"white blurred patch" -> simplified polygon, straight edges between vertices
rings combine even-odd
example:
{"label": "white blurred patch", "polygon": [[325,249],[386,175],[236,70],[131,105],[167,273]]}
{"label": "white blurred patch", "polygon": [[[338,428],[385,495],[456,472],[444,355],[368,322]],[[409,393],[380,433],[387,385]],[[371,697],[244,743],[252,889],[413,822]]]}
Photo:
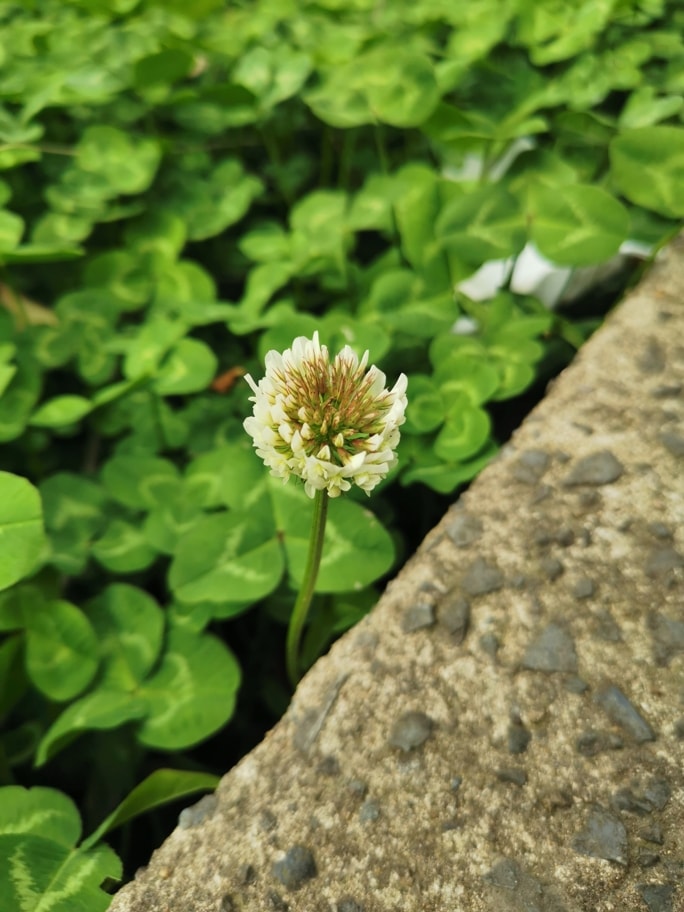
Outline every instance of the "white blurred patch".
{"label": "white blurred patch", "polygon": [[506,282],[513,264],[513,258],[488,261],[476,271],[473,275],[457,284],[456,289],[469,297],[472,301],[480,301],[492,298]]}
{"label": "white blurred patch", "polygon": [[516,260],[510,284],[512,291],[520,294],[533,295],[543,302],[549,308],[553,308],[563,295],[572,274],[572,268],[559,266],[550,261],[540,253],[532,242],[526,244]]}
{"label": "white blurred patch", "polygon": [[[647,258],[652,254],[652,246],[629,238],[622,243],[617,254],[605,262],[594,266],[577,268],[558,265],[542,255],[533,243],[528,242],[517,257],[487,261],[470,276],[456,285],[456,290],[476,302],[486,301],[494,297],[500,289],[507,286],[515,293],[534,296],[550,309],[576,299],[598,284],[612,278],[624,269],[630,257]],[[459,166],[449,165],[443,171],[443,177],[453,181],[472,181],[482,179],[485,159],[479,154],[467,153]],[[536,148],[536,142],[531,137],[521,137],[513,142],[504,153],[488,170],[487,180],[498,181],[521,153]],[[474,332],[476,328],[468,318],[462,317],[454,325],[452,332],[465,335]]]}
{"label": "white blurred patch", "polygon": [[472,318],[466,316],[462,316],[453,324],[452,331],[454,334],[466,336],[475,334],[479,328],[479,322]]}
{"label": "white blurred patch", "polygon": [[577,299],[593,287],[618,275],[626,266],[630,258],[647,258],[651,253],[651,246],[636,241],[628,240],[621,245],[619,253],[603,263],[588,267],[575,268],[557,265],[543,256],[530,241],[516,258],[488,261],[469,277],[457,284],[456,290],[477,302],[491,299],[507,282],[512,292],[533,296],[542,301],[547,308],[552,309],[561,304]]}

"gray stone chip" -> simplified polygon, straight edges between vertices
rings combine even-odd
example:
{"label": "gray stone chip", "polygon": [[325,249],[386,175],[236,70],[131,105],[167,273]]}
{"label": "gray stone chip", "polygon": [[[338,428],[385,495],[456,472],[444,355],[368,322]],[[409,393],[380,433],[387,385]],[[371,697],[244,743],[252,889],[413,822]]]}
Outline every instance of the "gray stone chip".
{"label": "gray stone chip", "polygon": [[684,436],[673,432],[662,432],[659,437],[661,443],[676,457],[684,457]]}
{"label": "gray stone chip", "polygon": [[618,750],[624,748],[624,743],[622,739],[613,733],[591,730],[587,730],[579,735],[576,741],[576,748],[579,753],[588,757],[592,757],[602,752],[612,750]]}
{"label": "gray stone chip", "polygon": [[545,557],[541,563],[541,569],[543,573],[550,581],[554,581],[562,575],[564,571],[564,567],[561,561],[554,557]]}
{"label": "gray stone chip", "polygon": [[655,740],[656,734],[654,730],[620,689],[613,684],[605,687],[596,694],[595,701],[606,713],[613,723],[619,726],[636,741],[640,743]]}
{"label": "gray stone chip", "polygon": [[503,767],[496,770],[496,775],[500,782],[510,783],[520,787],[524,786],[527,782],[528,778],[526,771],[519,767]]}
{"label": "gray stone chip", "polygon": [[643,791],[644,796],[652,805],[657,810],[663,810],[670,798],[672,793],[671,787],[667,780],[660,778],[653,778],[646,786]]}
{"label": "gray stone chip", "polygon": [[393,726],[389,738],[390,745],[405,752],[409,752],[421,746],[431,735],[435,724],[429,716],[419,711],[409,711],[398,717]]}
{"label": "gray stone chip", "polygon": [[640,838],[657,845],[663,845],[664,841],[662,827],[657,823],[652,824],[652,825],[642,828],[638,834]]}
{"label": "gray stone chip", "polygon": [[683,388],[681,384],[676,383],[674,384],[660,384],[651,390],[650,395],[654,398],[658,399],[671,398],[678,398],[681,394]]}
{"label": "gray stone chip", "polygon": [[178,825],[180,829],[189,829],[198,826],[213,815],[218,806],[218,798],[214,793],[206,795],[194,805],[184,809],[180,812],[178,820]]}
{"label": "gray stone chip", "polygon": [[528,646],[523,659],[524,668],[552,673],[557,672],[577,672],[577,657],[573,637],[564,627],[555,622],[550,622]]}
{"label": "gray stone chip", "polygon": [[349,896],[346,896],[337,903],[337,912],[366,912],[366,907],[362,904]]}
{"label": "gray stone chip", "polygon": [[333,755],[327,755],[322,757],[317,767],[319,773],[324,776],[337,776],[340,772],[340,767],[338,759]]}
{"label": "gray stone chip", "polygon": [[513,754],[521,754],[526,751],[531,740],[532,736],[528,729],[519,721],[512,721],[509,725],[507,735],[507,743],[508,751]]}
{"label": "gray stone chip", "polygon": [[337,902],[337,912],[365,912],[365,906],[350,897],[346,897]]}
{"label": "gray stone chip", "polygon": [[577,580],[573,587],[572,593],[575,598],[579,600],[589,598],[594,595],[596,586],[593,581],[587,577],[582,577]]}
{"label": "gray stone chip", "polygon": [[637,888],[649,912],[673,912],[673,903],[674,887],[670,884],[638,884]]}
{"label": "gray stone chip", "polygon": [[653,809],[651,802],[647,798],[638,795],[628,788],[621,788],[611,796],[611,803],[615,810],[628,812],[639,815],[647,815],[651,813]]}
{"label": "gray stone chip", "polygon": [[494,886],[503,888],[507,890],[514,890],[518,885],[521,872],[520,866],[514,860],[504,858],[495,864],[490,871],[484,875],[484,880]]}
{"label": "gray stone chip", "polygon": [[480,537],[483,531],[483,527],[481,521],[477,518],[459,510],[447,527],[447,533],[452,542],[459,548],[465,548],[477,541]]}
{"label": "gray stone chip", "polygon": [[236,872],[237,882],[244,886],[255,882],[257,874],[253,864],[242,864]]}
{"label": "gray stone chip", "polygon": [[435,612],[434,603],[424,600],[416,603],[407,609],[402,618],[401,626],[403,632],[408,633],[432,626],[435,622]]}
{"label": "gray stone chip", "polygon": [[470,605],[457,591],[448,594],[437,608],[437,617],[439,624],[449,632],[457,643],[462,642],[466,634],[470,619]]}
{"label": "gray stone chip", "polygon": [[603,449],[579,460],[562,483],[566,486],[590,485],[597,486],[605,485],[613,482],[620,478],[623,473],[623,466],[611,452]]}
{"label": "gray stone chip", "polygon": [[653,867],[659,862],[661,857],[658,853],[650,851],[640,851],[637,857],[637,863],[640,867],[645,868]]}
{"label": "gray stone chip", "polygon": [[673,571],[684,568],[684,556],[674,548],[670,547],[656,547],[651,550],[647,559],[645,570],[646,574],[652,578],[665,578]]}
{"label": "gray stone chip", "polygon": [[613,814],[599,806],[594,806],[589,812],[584,826],[573,841],[573,847],[576,852],[592,857],[616,862],[622,865],[626,865],[628,860],[628,843],[626,830],[621,820]]}
{"label": "gray stone chip", "polygon": [[313,854],[309,848],[301,845],[295,845],[288,850],[283,859],[274,863],[272,867],[273,876],[289,889],[295,890],[301,887],[304,882],[317,876],[317,869]]}
{"label": "gray stone chip", "polygon": [[501,589],[504,583],[504,577],[500,570],[494,565],[487,562],[483,557],[477,557],[468,569],[462,581],[462,588],[471,596],[483,595]]}
{"label": "gray stone chip", "polygon": [[352,778],[347,785],[348,791],[352,794],[360,798],[365,798],[368,791],[368,786],[364,781],[357,778]]}
{"label": "gray stone chip", "polygon": [[516,860],[508,858],[502,858],[493,865],[489,872],[483,875],[483,880],[489,887],[494,903],[488,907],[497,912],[566,912],[566,906],[558,897],[554,889],[544,884],[537,878],[523,869]]}
{"label": "gray stone chip", "polygon": [[368,823],[376,821],[380,816],[381,813],[379,805],[371,799],[366,799],[359,810],[359,820],[363,823]]}
{"label": "gray stone chip", "polygon": [[484,652],[493,658],[495,657],[500,647],[500,640],[495,634],[490,632],[482,635],[479,640],[479,645]]}
{"label": "gray stone chip", "polygon": [[527,450],[521,454],[517,462],[513,467],[512,474],[515,479],[525,484],[536,484],[541,478],[548,467],[550,460],[549,456],[546,452],[539,450]]}
{"label": "gray stone chip", "polygon": [[669,526],[659,521],[654,521],[647,526],[648,530],[655,538],[663,540],[672,540],[673,536],[673,532]]}
{"label": "gray stone chip", "polygon": [[620,642],[622,639],[622,633],[618,625],[608,610],[603,609],[596,612],[594,619],[594,629],[597,637],[609,642]]}

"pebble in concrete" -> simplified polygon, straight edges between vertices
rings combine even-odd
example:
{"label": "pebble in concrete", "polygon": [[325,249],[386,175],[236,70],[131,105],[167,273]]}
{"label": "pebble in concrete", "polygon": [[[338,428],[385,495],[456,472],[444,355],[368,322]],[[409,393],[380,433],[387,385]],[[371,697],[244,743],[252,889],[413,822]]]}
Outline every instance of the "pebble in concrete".
{"label": "pebble in concrete", "polygon": [[513,754],[523,754],[527,749],[532,736],[531,734],[519,720],[513,720],[509,725],[507,735],[507,743],[508,751]]}
{"label": "pebble in concrete", "polygon": [[348,791],[353,795],[361,799],[365,798],[368,791],[368,786],[364,781],[357,778],[353,778],[348,782],[347,787]]}
{"label": "pebble in concrete", "polygon": [[318,771],[321,775],[328,776],[337,776],[340,772],[339,760],[333,755],[323,756],[317,766]]}
{"label": "pebble in concrete", "polygon": [[523,869],[515,859],[503,858],[495,863],[489,872],[482,876],[491,894],[492,904],[489,908],[498,912],[568,912],[567,907],[558,898],[555,890],[545,885],[538,879]]}
{"label": "pebble in concrete", "polygon": [[676,398],[680,397],[684,388],[681,384],[674,383],[676,384],[660,384],[653,389],[650,393],[652,397],[657,399]]}
{"label": "pebble in concrete", "polygon": [[401,626],[403,632],[408,633],[432,626],[435,622],[435,608],[432,602],[425,600],[421,600],[408,608],[402,618]]}
{"label": "pebble in concrete", "polygon": [[558,672],[577,672],[577,658],[574,641],[570,633],[562,626],[555,622],[550,622],[528,646],[523,659],[523,667],[532,670],[537,670],[551,673]]}
{"label": "pebble in concrete", "polygon": [[468,601],[461,596],[459,592],[455,591],[448,594],[440,604],[437,610],[437,617],[439,624],[449,632],[456,643],[461,643],[465,637],[470,619],[470,607]]}
{"label": "pebble in concrete", "polygon": [[528,777],[524,769],[517,767],[503,767],[496,770],[496,775],[500,782],[510,783],[521,787],[527,783]]}
{"label": "pebble in concrete", "polygon": [[603,609],[596,612],[594,616],[594,628],[596,636],[601,639],[611,642],[618,642],[622,640],[622,632],[609,611]]}
{"label": "pebble in concrete", "polygon": [[652,578],[667,578],[674,571],[684,568],[684,556],[675,549],[671,547],[656,547],[651,550],[646,561],[645,571],[647,575]]}
{"label": "pebble in concrete", "polygon": [[595,594],[595,584],[589,577],[580,577],[575,583],[572,591],[575,598],[579,600],[589,598]]}
{"label": "pebble in concrete", "polygon": [[664,432],[660,434],[660,441],[675,457],[684,457],[684,436],[671,432]]}
{"label": "pebble in concrete", "polygon": [[479,639],[479,645],[484,652],[493,658],[495,658],[497,653],[501,646],[499,638],[493,633],[484,633]]}
{"label": "pebble in concrete", "polygon": [[432,734],[434,727],[434,722],[428,715],[419,711],[409,711],[398,717],[393,726],[389,738],[390,745],[406,752],[412,751],[422,745]]}
{"label": "pebble in concrete", "polygon": [[504,583],[504,576],[497,567],[480,556],[474,560],[468,569],[462,581],[462,588],[471,596],[483,595],[501,589]]}
{"label": "pebble in concrete", "polygon": [[564,567],[561,561],[554,557],[546,557],[541,561],[540,568],[545,577],[551,581],[554,581],[560,577],[564,571]]}
{"label": "pebble in concrete", "polygon": [[565,689],[570,693],[581,694],[585,693],[589,688],[588,684],[578,676],[573,674],[567,677],[564,682]]}
{"label": "pebble in concrete", "polygon": [[656,538],[662,540],[672,540],[673,536],[672,529],[667,525],[659,521],[655,521],[648,525],[648,531]]}
{"label": "pebble in concrete", "polygon": [[548,467],[550,460],[546,452],[539,450],[527,450],[521,454],[519,460],[513,465],[512,474],[515,479],[525,484],[533,485],[538,483]]}
{"label": "pebble in concrete", "polygon": [[592,730],[588,730],[580,734],[576,741],[576,748],[579,753],[587,757],[591,757],[605,751],[622,749],[625,746],[623,740],[618,736],[612,733]]}
{"label": "pebble in concrete", "polygon": [[337,902],[337,912],[365,912],[365,907],[360,903],[350,897],[346,897]]}
{"label": "pebble in concrete", "polygon": [[628,788],[621,788],[611,796],[611,804],[617,811],[624,811],[638,815],[647,815],[651,813],[653,809],[652,804],[644,797],[638,795]]}
{"label": "pebble in concrete", "polygon": [[649,724],[620,689],[614,685],[608,685],[596,694],[595,700],[613,722],[619,726],[638,743],[655,740],[656,734]]}
{"label": "pebble in concrete", "polygon": [[660,860],[660,856],[658,853],[650,851],[640,851],[637,856],[637,864],[642,868],[647,868],[655,866]]}
{"label": "pebble in concrete", "polygon": [[218,800],[215,794],[211,794],[205,796],[193,806],[186,808],[180,812],[178,820],[178,826],[182,829],[188,829],[199,825],[212,816],[218,806]]}
{"label": "pebble in concrete", "polygon": [[663,810],[670,798],[672,793],[671,787],[667,780],[660,778],[654,778],[647,784],[643,790],[644,797],[650,802],[654,809],[659,810]]}
{"label": "pebble in concrete", "polygon": [[620,478],[623,472],[623,466],[615,456],[608,450],[603,450],[592,454],[579,460],[564,480],[564,485],[569,486],[589,485],[598,486],[609,484]]}
{"label": "pebble in concrete", "polygon": [[638,834],[640,838],[657,845],[662,845],[664,841],[662,828],[659,824],[655,823],[641,829]]}
{"label": "pebble in concrete", "polygon": [[649,912],[673,912],[673,899],[674,889],[671,884],[639,884],[637,888]]}
{"label": "pebble in concrete", "polygon": [[628,859],[628,844],[626,830],[622,822],[618,817],[601,807],[595,806],[589,812],[584,826],[573,841],[573,847],[576,852],[592,857],[613,861],[626,866]]}
{"label": "pebble in concrete", "polygon": [[367,799],[363,803],[359,811],[359,818],[360,822],[365,823],[375,822],[379,818],[381,813],[379,805],[371,799]]}
{"label": "pebble in concrete", "polygon": [[481,521],[477,518],[459,510],[452,521],[448,525],[446,531],[453,544],[460,548],[467,547],[477,541],[483,532],[483,527]]}
{"label": "pebble in concrete", "polygon": [[317,871],[315,860],[310,848],[300,845],[295,845],[288,850],[283,858],[273,864],[272,869],[274,877],[290,890],[295,890],[301,887],[305,881],[316,877]]}

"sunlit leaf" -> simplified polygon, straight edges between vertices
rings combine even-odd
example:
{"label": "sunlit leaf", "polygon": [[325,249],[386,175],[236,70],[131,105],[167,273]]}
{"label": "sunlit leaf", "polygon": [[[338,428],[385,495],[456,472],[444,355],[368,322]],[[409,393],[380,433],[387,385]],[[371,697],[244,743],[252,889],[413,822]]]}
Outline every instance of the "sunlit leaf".
{"label": "sunlit leaf", "polygon": [[618,135],[610,144],[611,175],[619,191],[633,203],[666,216],[678,218],[684,215],[684,128],[673,126],[649,126],[641,129],[629,130]]}
{"label": "sunlit leaf", "polygon": [[45,542],[41,501],[38,491],[25,479],[6,472],[0,472],[0,589],[6,588],[31,572],[41,555]]}
{"label": "sunlit leaf", "polygon": [[239,665],[230,650],[216,637],[206,634],[197,634],[174,627],[170,632],[159,669],[142,685],[140,692],[149,707],[148,714],[137,734],[141,743],[151,747],[167,750],[176,750],[194,745],[212,734],[230,719],[233,713],[237,691],[241,677]]}

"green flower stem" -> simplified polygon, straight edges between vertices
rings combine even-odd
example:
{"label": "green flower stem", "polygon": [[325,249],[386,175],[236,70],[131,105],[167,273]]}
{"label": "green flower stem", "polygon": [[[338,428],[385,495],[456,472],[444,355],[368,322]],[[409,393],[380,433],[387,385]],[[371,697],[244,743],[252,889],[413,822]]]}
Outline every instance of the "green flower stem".
{"label": "green flower stem", "polygon": [[301,586],[289,623],[286,645],[286,661],[288,676],[294,689],[300,679],[299,669],[299,650],[302,631],[307,617],[317,578],[322,554],[329,496],[326,490],[317,490],[314,499],[314,507],[307,562]]}

